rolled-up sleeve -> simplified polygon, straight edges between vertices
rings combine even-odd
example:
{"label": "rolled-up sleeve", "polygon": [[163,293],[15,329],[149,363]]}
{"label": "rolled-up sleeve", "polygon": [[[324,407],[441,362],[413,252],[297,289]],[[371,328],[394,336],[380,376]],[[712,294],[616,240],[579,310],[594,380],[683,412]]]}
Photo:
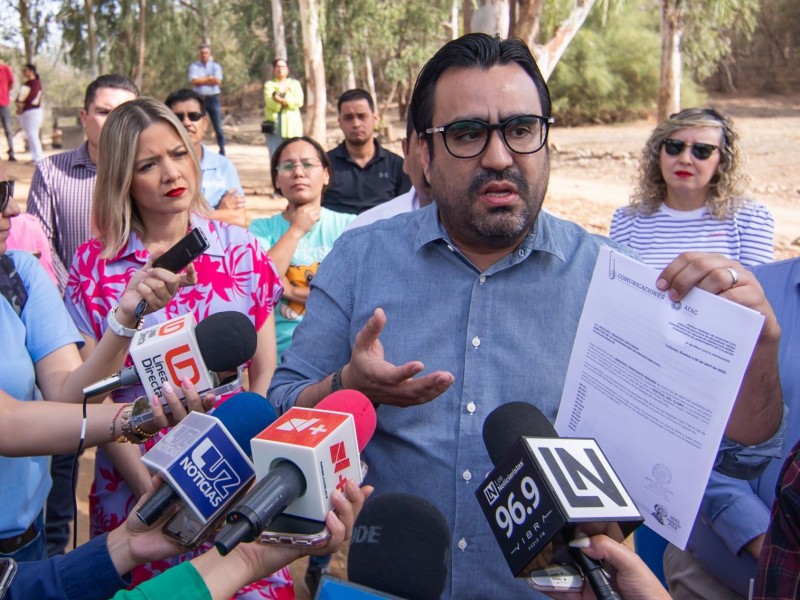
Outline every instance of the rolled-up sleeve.
{"label": "rolled-up sleeve", "polygon": [[768,465],[772,458],[782,458],[787,422],[787,409],[784,405],[781,423],[778,430],[773,437],[760,444],[752,446],[745,446],[724,437],[721,443],[714,465],[715,470],[731,477],[748,480],[758,477]]}

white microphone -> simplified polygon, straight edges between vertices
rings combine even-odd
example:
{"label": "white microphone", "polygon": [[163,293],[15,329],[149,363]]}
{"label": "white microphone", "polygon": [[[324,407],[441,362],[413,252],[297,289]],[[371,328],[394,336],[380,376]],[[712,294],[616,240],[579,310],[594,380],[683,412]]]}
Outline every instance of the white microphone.
{"label": "white microphone", "polygon": [[234,370],[253,356],[257,344],[255,328],[249,318],[242,313],[234,311],[223,311],[209,316],[198,324],[190,312],[161,324],[138,331],[131,341],[130,353],[134,366],[124,369],[118,373],[84,388],[83,393],[87,398],[104,394],[124,386],[143,384],[148,400],[162,397],[162,385],[169,380],[179,397],[183,397],[181,381],[186,376],[197,389],[203,391],[213,388],[218,382],[215,373]]}
{"label": "white microphone", "polygon": [[360,451],[365,447],[375,430],[376,418],[373,406],[363,394],[354,390],[341,390],[325,398],[313,409],[293,407],[253,439],[250,443],[258,481],[242,500],[228,515],[228,523],[217,536],[216,545],[221,554],[225,555],[241,542],[255,540],[277,516],[283,513],[303,518],[324,521],[328,512],[332,509],[331,496],[335,489],[341,489],[349,478],[361,484]]}
{"label": "white microphone", "polygon": [[246,392],[231,397],[217,408],[212,415],[195,412],[190,413],[142,457],[142,461],[152,473],[158,473],[165,482],[135,513],[146,526],[155,523],[169,507],[180,501],[202,526],[224,516],[228,507],[244,492],[255,477],[253,465],[244,451],[251,437],[274,419],[275,414],[270,404],[262,395]]}

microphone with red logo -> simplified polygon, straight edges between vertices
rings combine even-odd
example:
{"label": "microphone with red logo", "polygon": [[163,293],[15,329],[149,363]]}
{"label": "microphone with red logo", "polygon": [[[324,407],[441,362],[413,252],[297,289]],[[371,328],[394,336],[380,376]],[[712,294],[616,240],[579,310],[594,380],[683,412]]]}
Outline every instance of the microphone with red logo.
{"label": "microphone with red logo", "polygon": [[250,442],[258,481],[242,500],[228,515],[228,522],[216,537],[216,546],[223,557],[240,543],[255,541],[276,517],[282,513],[323,522],[332,507],[331,496],[335,489],[341,490],[348,479],[361,483],[360,453],[373,435],[376,425],[376,416],[374,408],[366,396],[354,390],[340,390],[320,401],[314,409],[292,407]]}
{"label": "microphone with red logo", "polygon": [[162,384],[169,380],[178,395],[182,397],[181,382],[184,377],[188,377],[197,390],[207,391],[217,385],[216,373],[234,370],[253,357],[257,343],[257,335],[254,327],[248,316],[236,311],[223,311],[209,316],[198,324],[190,312],[161,324],[138,331],[131,340],[130,354],[135,366],[126,368],[118,373],[84,388],[83,393],[88,398],[104,394],[124,386],[143,384],[147,397],[141,404],[149,405],[148,399],[162,398]]}
{"label": "microphone with red logo", "polygon": [[590,536],[601,532],[621,542],[643,522],[641,514],[594,439],[560,438],[550,422],[537,408],[525,402],[512,402],[500,406],[488,415],[483,427],[483,439],[495,468],[474,492],[514,577],[528,577],[532,572],[557,564],[575,564],[589,581],[598,599],[619,599],[601,564],[568,545],[578,529]]}
{"label": "microphone with red logo", "polygon": [[[213,411],[213,415],[191,412],[141,458],[152,473],[158,473],[165,482],[136,512],[140,520],[148,526],[156,522],[168,508],[180,501],[194,517],[195,529],[203,528],[210,522],[219,523],[232,503],[239,499],[255,477],[255,470],[244,449],[248,447],[250,439],[275,419],[275,414],[271,405],[264,397],[254,393],[246,392],[232,396]],[[200,531],[193,531],[192,536],[179,532],[174,537],[189,547]]]}

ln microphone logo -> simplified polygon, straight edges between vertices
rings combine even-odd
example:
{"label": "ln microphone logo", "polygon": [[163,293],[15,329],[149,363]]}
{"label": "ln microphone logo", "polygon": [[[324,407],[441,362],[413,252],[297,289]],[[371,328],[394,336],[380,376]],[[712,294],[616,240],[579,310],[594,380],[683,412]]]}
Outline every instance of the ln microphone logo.
{"label": "ln microphone logo", "polygon": [[578,518],[589,517],[597,519],[604,515],[615,519],[639,516],[638,510],[600,449],[595,440],[589,439],[549,438],[525,438],[535,456],[544,474],[570,518]]}
{"label": "ln microphone logo", "polygon": [[490,506],[494,505],[494,504],[500,495],[494,482],[495,481],[491,481],[484,490],[484,494]]}

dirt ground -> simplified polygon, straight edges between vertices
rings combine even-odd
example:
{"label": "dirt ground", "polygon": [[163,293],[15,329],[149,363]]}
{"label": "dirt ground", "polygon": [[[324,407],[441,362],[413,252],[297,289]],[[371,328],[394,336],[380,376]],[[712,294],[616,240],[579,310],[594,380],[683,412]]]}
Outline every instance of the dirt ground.
{"label": "dirt ground", "polygon": [[[616,208],[626,203],[632,189],[640,151],[655,122],[641,121],[627,124],[568,128],[555,127],[551,133],[551,177],[545,207],[557,215],[574,221],[594,232],[607,234],[611,216]],[[742,135],[744,149],[748,157],[746,169],[751,180],[750,197],[767,205],[775,217],[776,258],[800,256],[800,95],[792,96],[747,98],[715,98],[711,105],[730,114]],[[248,218],[267,216],[283,209],[285,201],[273,197],[269,177],[266,147],[258,131],[259,115],[254,114],[229,119],[227,153],[238,169],[248,199]],[[79,540],[86,540],[88,528],[88,492],[93,470],[94,453],[89,451],[82,461],[79,489]],[[17,180],[16,198],[24,206],[33,170],[27,154],[18,153],[19,162],[7,164],[11,173]],[[405,128],[402,122],[394,120],[386,146],[400,154],[399,137]],[[308,600],[302,581],[305,559],[292,568],[296,581],[297,600]],[[329,115],[328,148],[341,141],[334,115]],[[346,552],[340,552],[333,560],[333,574],[343,575]],[[208,143],[214,149],[213,132]]]}

